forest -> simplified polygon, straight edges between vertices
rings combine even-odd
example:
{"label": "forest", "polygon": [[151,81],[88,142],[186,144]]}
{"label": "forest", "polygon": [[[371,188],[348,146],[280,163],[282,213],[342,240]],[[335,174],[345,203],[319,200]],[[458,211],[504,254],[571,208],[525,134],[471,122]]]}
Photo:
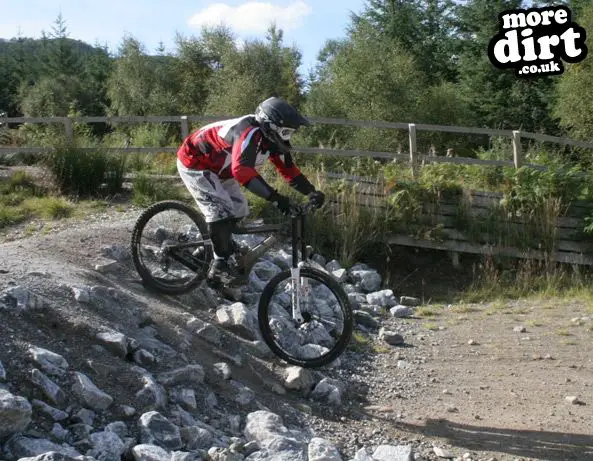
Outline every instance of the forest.
{"label": "forest", "polygon": [[[298,47],[285,45],[282,30],[271,24],[265,38],[247,41],[240,47],[233,32],[224,26],[205,28],[196,36],[175,35],[175,50],[149,50],[133,36],[123,36],[116,54],[97,44],[92,45],[69,37],[67,19],[59,15],[40,39],[20,37],[0,41],[0,110],[11,116],[120,115],[235,115],[253,112],[258,102],[272,95],[282,96],[310,116],[512,129],[589,140],[593,131],[593,120],[589,114],[593,96],[589,89],[593,80],[593,59],[567,66],[564,75],[519,80],[512,70],[496,69],[489,60],[487,50],[490,39],[498,32],[498,14],[511,8],[568,5],[575,21],[586,30],[593,30],[593,6],[589,0],[550,1],[492,0],[367,0],[360,11],[352,13],[343,37],[328,39],[319,53],[315,67],[303,76],[299,71],[302,57]],[[302,136],[303,144],[391,151],[400,149],[404,134],[391,131],[318,125]],[[442,135],[431,140],[440,155],[448,147],[462,148],[472,145],[469,139]],[[170,145],[170,129],[161,143]]]}

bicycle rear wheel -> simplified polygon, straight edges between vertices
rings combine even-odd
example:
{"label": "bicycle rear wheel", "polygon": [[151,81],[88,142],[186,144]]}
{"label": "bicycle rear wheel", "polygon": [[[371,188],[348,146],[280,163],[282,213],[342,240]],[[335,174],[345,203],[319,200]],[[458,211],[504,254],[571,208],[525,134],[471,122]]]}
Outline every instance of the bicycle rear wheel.
{"label": "bicycle rear wheel", "polygon": [[211,244],[203,244],[209,237],[206,224],[203,218],[196,210],[182,202],[170,200],[158,202],[150,206],[139,217],[132,232],[131,247],[132,257],[135,267],[146,286],[164,294],[180,294],[188,292],[197,286],[205,275],[213,256]]}
{"label": "bicycle rear wheel", "polygon": [[[265,342],[276,355],[290,364],[308,368],[322,367],[332,362],[347,348],[353,329],[353,317],[349,298],[337,281],[327,274],[317,269],[302,267],[300,271],[300,281],[294,288],[290,270],[284,271],[273,278],[264,289],[260,298],[258,310],[259,327]],[[305,323],[299,324],[292,315],[293,295],[295,289],[299,291],[299,305]]]}

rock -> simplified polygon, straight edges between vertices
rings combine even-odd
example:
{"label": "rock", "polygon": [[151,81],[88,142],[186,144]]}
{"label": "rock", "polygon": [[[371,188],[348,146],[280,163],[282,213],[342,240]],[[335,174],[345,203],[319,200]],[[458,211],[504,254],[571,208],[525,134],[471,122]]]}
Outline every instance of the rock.
{"label": "rock", "polygon": [[69,366],[67,361],[60,355],[42,348],[40,347],[29,347],[29,353],[33,358],[34,361],[39,365],[42,370],[51,375],[58,376],[63,376],[66,372]]}
{"label": "rock", "polygon": [[297,366],[292,366],[287,368],[285,372],[285,379],[284,386],[288,389],[301,390],[305,391],[307,395],[315,384],[315,379],[312,373],[307,369],[302,368]]}
{"label": "rock", "polygon": [[336,447],[328,441],[321,438],[315,437],[310,440],[308,447],[308,461],[342,461],[342,457]]}
{"label": "rock", "polygon": [[89,303],[91,298],[90,289],[90,287],[82,287],[73,286],[71,289],[75,300],[80,303]]}
{"label": "rock", "polygon": [[290,437],[290,432],[284,425],[280,416],[270,412],[261,410],[247,414],[246,423],[243,434],[247,441],[256,441],[262,446],[269,440],[279,436],[286,437]]}
{"label": "rock", "polygon": [[20,286],[15,286],[0,293],[0,302],[4,303],[6,306],[14,308],[21,311],[34,310],[41,310],[45,308],[45,303],[43,299],[24,288]]}
{"label": "rock", "polygon": [[367,298],[363,295],[357,292],[352,292],[354,293],[347,293],[347,295],[351,304],[353,308],[353,309],[357,309],[363,304],[367,303]]}
{"label": "rock", "polygon": [[156,338],[156,332],[154,328],[150,326],[146,326],[140,330],[140,332],[135,335],[135,339],[137,340],[141,347],[156,356],[173,357],[177,356],[178,352],[174,349]]}
{"label": "rock", "polygon": [[567,396],[565,399],[567,402],[573,405],[584,405],[584,403],[576,396]]}
{"label": "rock", "polygon": [[216,375],[223,380],[227,380],[231,379],[232,375],[232,372],[230,366],[226,363],[223,362],[219,363],[215,363],[213,366],[213,370]]}
{"label": "rock", "polygon": [[128,344],[127,337],[121,333],[117,332],[102,332],[97,334],[97,338],[102,344],[106,349],[116,356],[122,358],[126,357],[128,350]]}
{"label": "rock", "polygon": [[189,330],[193,330],[195,334],[207,341],[215,345],[221,345],[221,333],[219,329],[214,325],[193,317],[188,321],[187,326]]}
{"label": "rock", "polygon": [[257,339],[257,335],[255,332],[257,329],[257,323],[256,312],[250,310],[242,303],[238,302],[228,306],[224,306],[219,308],[216,313],[219,324],[223,327],[235,332],[246,339],[253,340]]}
{"label": "rock", "polygon": [[32,407],[28,400],[23,397],[14,395],[6,390],[0,389],[0,439],[10,434],[24,431],[31,421],[32,411]]}
{"label": "rock", "polygon": [[354,459],[351,461],[375,461],[373,457],[369,454],[366,448],[362,448],[356,452]]}
{"label": "rock", "polygon": [[72,417],[72,421],[76,423],[83,423],[87,425],[92,427],[93,426],[93,422],[96,416],[96,415],[93,411],[86,409],[81,409]]}
{"label": "rock", "polygon": [[187,410],[193,410],[197,409],[197,403],[194,389],[175,389],[170,392],[173,400]]}
{"label": "rock", "polygon": [[414,313],[414,309],[406,306],[399,305],[391,308],[390,311],[393,317],[398,318],[403,318],[412,316]]}
{"label": "rock", "polygon": [[31,373],[31,379],[32,383],[39,387],[46,397],[53,403],[57,405],[64,405],[67,401],[67,397],[64,391],[54,382],[39,370],[34,368]]}
{"label": "rock", "polygon": [[521,333],[525,333],[527,330],[525,326],[517,326],[512,330],[515,332]]}
{"label": "rock", "polygon": [[82,456],[75,457],[71,455],[66,454],[53,451],[49,451],[34,457],[24,458],[20,458],[19,461],[95,461],[92,457]]}
{"label": "rock", "polygon": [[72,392],[83,401],[86,405],[95,410],[106,410],[112,403],[114,398],[97,388],[93,382],[85,375],[79,372],[74,373],[75,382],[72,388]]}
{"label": "rock", "polygon": [[193,364],[159,375],[158,382],[166,386],[181,385],[196,385],[204,382],[205,372],[202,366],[198,364]]}
{"label": "rock", "polygon": [[421,305],[422,304],[421,300],[417,299],[417,298],[405,296],[401,296],[399,302],[402,305],[408,307],[416,307]]}
{"label": "rock", "polygon": [[327,262],[326,258],[321,255],[316,253],[312,255],[311,259],[318,264],[325,267],[327,263]]}
{"label": "rock", "polygon": [[234,401],[240,404],[245,406],[250,404],[255,398],[255,392],[251,389],[236,381],[231,381],[231,385],[237,390],[237,394]]}
{"label": "rock", "polygon": [[211,461],[242,461],[245,459],[243,455],[238,453],[234,453],[229,450],[231,449],[216,447],[211,447],[208,451],[208,458],[205,458]]}
{"label": "rock", "polygon": [[377,291],[366,294],[366,303],[372,305],[376,305],[388,308],[399,305],[395,297],[392,290],[388,289]]}
{"label": "rock", "polygon": [[349,272],[350,276],[355,282],[359,282],[362,290],[368,293],[374,292],[378,291],[381,287],[382,280],[380,274],[375,270],[363,270],[351,269]]}
{"label": "rock", "polygon": [[190,427],[185,427],[180,429],[181,438],[186,449],[192,451],[200,449],[207,449],[212,446],[214,439],[213,435],[206,429],[196,426],[192,426]]}
{"label": "rock", "polygon": [[36,399],[31,402],[33,407],[38,411],[50,417],[54,421],[63,421],[69,417],[68,413],[52,407],[44,402]]}
{"label": "rock", "polygon": [[26,437],[21,435],[15,435],[8,440],[4,447],[5,452],[10,455],[8,457],[19,461],[22,458],[36,457],[49,452],[54,452],[72,458],[80,457],[81,455],[77,450],[67,445],[58,445],[46,439]]}
{"label": "rock", "polygon": [[437,447],[436,446],[432,448],[434,452],[438,457],[447,459],[451,459],[455,458],[455,455],[450,452],[450,451],[443,448]]}
{"label": "rock", "polygon": [[324,378],[314,388],[310,396],[314,400],[324,402],[337,407],[341,406],[342,401],[341,398],[343,390],[341,383],[336,380],[328,378]]}
{"label": "rock", "polygon": [[325,269],[330,273],[332,273],[341,269],[342,269],[341,265],[337,260],[333,260],[331,261],[325,265]]}
{"label": "rock", "polygon": [[116,270],[118,266],[118,262],[116,261],[111,261],[103,263],[99,263],[94,266],[95,271],[96,271],[102,274],[106,274],[112,272]]}
{"label": "rock", "polygon": [[260,279],[255,272],[251,271],[248,277],[248,286],[252,292],[262,292],[267,284],[267,281]]}
{"label": "rock", "polygon": [[140,365],[147,366],[154,364],[156,362],[156,358],[153,354],[143,349],[139,349],[134,352],[133,356],[134,362]]}
{"label": "rock", "polygon": [[131,370],[140,374],[142,379],[143,387],[140,391],[137,392],[136,397],[139,401],[140,404],[153,407],[157,409],[165,409],[167,399],[165,390],[162,386],[158,384],[154,377],[147,371],[140,367],[132,367]]}
{"label": "rock", "polygon": [[402,335],[385,329],[386,328],[382,328],[379,332],[379,339],[380,339],[393,346],[396,346],[404,344],[404,339]]}
{"label": "rock", "polygon": [[411,446],[403,446],[381,445],[372,453],[373,460],[378,461],[414,461],[414,458]]}
{"label": "rock", "polygon": [[277,253],[273,254],[272,258],[272,262],[283,270],[289,270],[292,264],[292,255],[285,251],[281,249]]}
{"label": "rock", "polygon": [[122,441],[127,437],[128,433],[128,429],[125,423],[121,421],[116,421],[105,426],[105,431],[111,432],[117,435]]}
{"label": "rock", "polygon": [[151,444],[140,444],[133,447],[132,452],[135,461],[170,461],[171,457],[170,453],[164,449],[158,446]]}
{"label": "rock", "polygon": [[277,265],[269,261],[262,260],[253,265],[252,271],[257,275],[259,279],[266,282],[272,279],[273,277],[282,272],[282,269]]}
{"label": "rock", "polygon": [[54,424],[50,433],[51,436],[56,440],[62,442],[66,441],[70,435],[69,431],[65,429],[58,423],[54,423]]}
{"label": "rock", "polygon": [[102,248],[102,255],[108,258],[113,259],[117,261],[124,261],[131,258],[131,254],[129,248],[125,246],[118,244],[112,244],[111,246]]}
{"label": "rock", "polygon": [[364,311],[360,310],[354,310],[353,312],[356,323],[372,329],[376,329],[380,326],[380,322],[376,319],[370,314]]}
{"label": "rock", "polygon": [[338,269],[338,270],[331,272],[331,275],[340,283],[345,283],[348,277],[348,273],[346,269]]}
{"label": "rock", "polygon": [[140,418],[139,425],[140,423],[141,441],[144,444],[148,444],[157,445],[168,450],[173,450],[180,449],[183,445],[180,433],[180,429],[159,413],[155,411],[151,411],[143,414]]}
{"label": "rock", "polygon": [[89,438],[93,448],[87,452],[87,455],[92,457],[99,461],[115,461],[120,459],[125,449],[124,443],[117,434],[107,431],[99,432],[91,434]]}

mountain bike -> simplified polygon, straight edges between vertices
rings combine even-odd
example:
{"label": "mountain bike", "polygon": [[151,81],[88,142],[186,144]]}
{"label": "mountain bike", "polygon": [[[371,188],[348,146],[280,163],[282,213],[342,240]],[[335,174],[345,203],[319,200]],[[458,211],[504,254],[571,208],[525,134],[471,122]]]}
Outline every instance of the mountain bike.
{"label": "mountain bike", "polygon": [[[309,202],[303,205],[293,206],[289,222],[282,224],[240,224],[233,230],[233,235],[270,234],[261,243],[233,256],[228,264],[235,264],[240,273],[248,275],[254,266],[279,240],[279,236],[288,229],[291,236],[292,254],[291,266],[272,277],[262,290],[258,306],[258,324],[263,340],[276,355],[288,363],[306,368],[321,367],[334,361],[347,348],[353,329],[353,316],[350,301],[342,286],[321,266],[312,259],[304,238],[306,218],[316,207]],[[148,287],[162,293],[175,295],[189,292],[204,282],[213,254],[212,244],[203,215],[196,209],[180,201],[166,200],[151,205],[139,217],[132,232],[131,249],[134,264],[144,284]]]}

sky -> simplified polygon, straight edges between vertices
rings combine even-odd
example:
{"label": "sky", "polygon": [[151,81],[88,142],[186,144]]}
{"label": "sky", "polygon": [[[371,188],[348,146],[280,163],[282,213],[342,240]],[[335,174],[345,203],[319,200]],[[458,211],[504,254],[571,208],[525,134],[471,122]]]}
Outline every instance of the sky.
{"label": "sky", "polygon": [[82,40],[90,44],[101,43],[115,53],[124,35],[131,35],[143,43],[149,53],[154,52],[161,41],[168,51],[174,51],[174,40],[176,32],[188,37],[193,35],[198,36],[202,25],[217,25],[223,22],[232,29],[239,41],[252,38],[263,38],[268,26],[272,20],[284,31],[284,43],[289,46],[296,45],[303,55],[301,70],[304,74],[315,64],[318,53],[327,39],[338,39],[344,36],[349,20],[350,10],[358,14],[365,4],[364,0],[228,0],[217,1],[197,0],[101,0],[32,0],[20,1],[0,0],[0,38],[8,39],[18,36],[40,38],[43,30],[50,32],[54,21],[60,12],[66,22],[70,38]]}

